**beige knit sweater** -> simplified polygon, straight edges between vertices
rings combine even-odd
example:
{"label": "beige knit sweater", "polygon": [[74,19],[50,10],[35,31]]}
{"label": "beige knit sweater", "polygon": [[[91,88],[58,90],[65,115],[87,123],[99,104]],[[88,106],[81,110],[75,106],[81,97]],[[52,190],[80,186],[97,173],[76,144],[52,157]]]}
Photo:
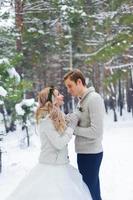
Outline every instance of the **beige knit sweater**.
{"label": "beige knit sweater", "polygon": [[79,123],[74,133],[76,135],[75,142],[75,151],[78,153],[86,153],[84,154],[91,153],[99,153],[103,151],[102,145],[103,131],[103,124],[105,109],[103,100],[101,96],[97,93],[96,93],[94,88],[93,87],[89,87],[87,92],[86,93],[79,102],[77,107],[76,112],[79,117]]}

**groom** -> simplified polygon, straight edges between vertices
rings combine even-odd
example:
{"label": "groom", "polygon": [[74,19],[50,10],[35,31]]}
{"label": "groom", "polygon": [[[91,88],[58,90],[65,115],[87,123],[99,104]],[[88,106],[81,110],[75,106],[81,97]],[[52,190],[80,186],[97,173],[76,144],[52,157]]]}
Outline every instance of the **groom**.
{"label": "groom", "polygon": [[84,182],[86,183],[89,188],[90,192],[92,196],[93,200],[102,200],[101,197],[100,190],[99,173],[100,167],[103,155],[102,143],[103,129],[103,119],[105,111],[103,100],[99,94],[95,91],[94,87],[90,87],[88,88],[86,87],[85,78],[81,71],[77,69],[68,72],[64,77],[64,82],[66,86],[68,91],[71,95],[79,98],[78,107],[77,105],[76,112],[79,118],[79,123],[75,130],[75,150],[77,154],[77,161],[79,170],[83,177]]}

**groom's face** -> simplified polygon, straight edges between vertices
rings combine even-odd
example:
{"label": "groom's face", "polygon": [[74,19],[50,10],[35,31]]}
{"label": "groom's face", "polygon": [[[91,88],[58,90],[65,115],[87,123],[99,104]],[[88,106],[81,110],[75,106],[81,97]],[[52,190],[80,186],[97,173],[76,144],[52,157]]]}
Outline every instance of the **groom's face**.
{"label": "groom's face", "polygon": [[65,84],[67,88],[68,93],[69,93],[73,96],[78,97],[79,96],[80,88],[80,80],[77,80],[77,83],[76,83],[68,78],[68,79],[65,80]]}

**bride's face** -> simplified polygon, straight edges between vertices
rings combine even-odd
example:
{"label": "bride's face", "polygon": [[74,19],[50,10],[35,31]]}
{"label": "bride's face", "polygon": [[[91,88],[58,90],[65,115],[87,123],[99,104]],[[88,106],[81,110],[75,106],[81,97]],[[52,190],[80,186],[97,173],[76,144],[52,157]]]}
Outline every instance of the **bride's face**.
{"label": "bride's face", "polygon": [[59,91],[55,89],[54,92],[54,102],[53,103],[58,106],[62,106],[64,103],[64,96],[63,95],[59,93]]}

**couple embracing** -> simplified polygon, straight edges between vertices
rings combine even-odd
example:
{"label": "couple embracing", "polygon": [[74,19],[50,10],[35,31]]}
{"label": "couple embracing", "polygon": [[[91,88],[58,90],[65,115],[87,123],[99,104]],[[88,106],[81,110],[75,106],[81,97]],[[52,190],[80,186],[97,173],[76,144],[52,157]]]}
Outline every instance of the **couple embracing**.
{"label": "couple embracing", "polygon": [[[39,106],[36,112],[36,117],[39,131],[41,146],[39,162],[20,183],[12,194],[6,200],[102,200],[100,192],[99,173],[101,163],[103,155],[102,143],[103,129],[103,125],[104,105],[103,100],[93,87],[86,88],[85,78],[83,74],[80,70],[76,69],[68,72],[64,77],[64,82],[70,95],[80,98],[75,112],[70,114],[65,115],[60,108],[63,104],[63,95],[54,87],[48,87],[43,89],[38,96]],[[75,136],[75,150],[77,154],[77,158],[78,170],[69,164],[68,150],[67,145],[74,134]]]}

